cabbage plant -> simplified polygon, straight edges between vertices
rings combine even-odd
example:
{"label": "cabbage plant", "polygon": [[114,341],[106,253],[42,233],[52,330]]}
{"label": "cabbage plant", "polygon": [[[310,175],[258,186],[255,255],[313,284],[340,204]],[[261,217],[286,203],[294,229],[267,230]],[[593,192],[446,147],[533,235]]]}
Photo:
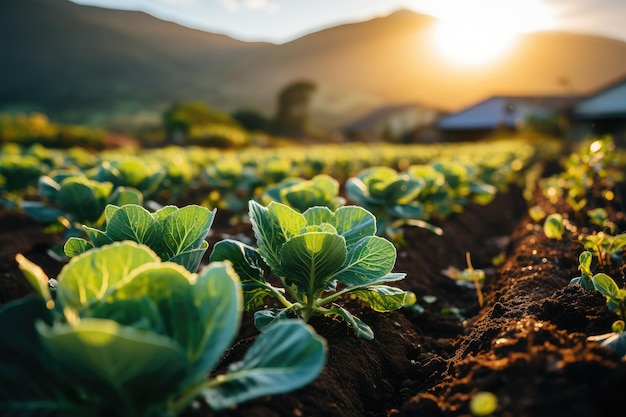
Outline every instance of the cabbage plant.
{"label": "cabbage plant", "polygon": [[581,275],[572,279],[570,282],[570,285],[574,285],[576,284],[581,285],[584,289],[589,290],[593,290],[595,289],[593,281],[593,273],[591,269],[593,254],[589,251],[583,251],[579,256],[579,263],[578,270],[580,271]]}
{"label": "cabbage plant", "polygon": [[4,180],[1,189],[4,192],[17,192],[24,191],[29,187],[36,186],[38,178],[43,174],[47,167],[37,158],[31,155],[13,154],[0,154],[0,175]]}
{"label": "cabbage plant", "polygon": [[261,197],[261,201],[265,204],[269,204],[272,201],[276,201],[302,212],[311,207],[318,206],[324,206],[334,210],[346,204],[345,198],[339,196],[339,182],[333,178],[325,174],[319,174],[308,180],[297,177],[286,178],[279,183],[265,189]]}
{"label": "cabbage plant", "polygon": [[460,213],[472,202],[481,205],[486,205],[493,200],[498,190],[492,183],[498,183],[497,175],[492,172],[490,176],[484,169],[475,164],[458,160],[450,160],[446,159],[428,163],[408,166],[406,173],[412,178],[417,179],[425,183],[417,198],[420,203],[424,205],[425,211],[423,219],[428,220],[432,218],[445,218],[455,213]]}
{"label": "cabbage plant", "polygon": [[77,237],[72,237],[65,243],[64,250],[66,256],[72,257],[95,247],[100,247],[118,241],[130,240],[149,246],[162,260],[178,263],[191,272],[196,272],[208,247],[208,243],[205,239],[209,232],[212,225],[216,210],[212,210],[196,205],[189,205],[181,208],[171,205],[163,207],[152,213],[141,206],[134,204],[128,204],[120,207],[113,205],[109,205],[105,208],[106,230],[101,230],[84,225],[83,229],[89,240]]}
{"label": "cabbage plant", "polygon": [[101,221],[104,210],[107,204],[142,204],[143,196],[138,190],[131,187],[115,187],[111,182],[100,182],[87,178],[82,172],[67,170],[55,170],[46,175],[41,176],[38,181],[38,195],[41,201],[25,201],[20,205],[23,211],[38,222],[48,225],[58,225],[65,230],[65,237],[81,235],[81,224],[96,226]]}
{"label": "cabbage plant", "polygon": [[543,230],[546,237],[550,239],[562,240],[566,230],[563,216],[559,213],[552,213],[545,218],[543,225]]}
{"label": "cabbage plant", "polygon": [[[375,335],[370,327],[336,302],[341,296],[348,295],[360,299],[376,311],[383,312],[397,309],[415,302],[415,294],[385,284],[403,279],[406,274],[392,272],[396,258],[396,249],[392,243],[376,234],[376,218],[369,211],[357,206],[344,206],[333,212],[327,207],[311,207],[302,214],[282,203],[272,202],[265,207],[251,199],[249,203],[249,214],[258,248],[230,239],[222,240],[215,245],[210,256],[211,261],[231,261],[242,281],[245,305],[248,310],[263,306],[265,296],[272,296],[282,303],[283,307],[262,310],[255,312],[255,324],[260,331],[278,320],[294,316],[301,317],[306,323],[314,314],[343,318],[359,338],[372,339]],[[271,273],[278,277],[282,287],[276,287],[269,282]]]}
{"label": "cabbage plant", "polygon": [[424,220],[431,216],[426,210],[426,205],[418,198],[427,185],[426,181],[420,178],[414,177],[385,166],[377,166],[363,170],[357,175],[348,179],[345,185],[348,198],[356,203],[372,212],[376,217],[378,234],[396,238],[401,241],[402,233],[401,226],[408,225],[424,228],[440,236],[444,231]]}
{"label": "cabbage plant", "polygon": [[[607,307],[618,315],[618,319],[613,322],[611,332],[600,335],[590,336],[588,340],[599,342],[603,346],[614,350],[626,360],[626,334],[625,330],[626,312],[626,289],[619,286],[615,280],[605,273],[596,273],[591,279],[592,284],[594,289],[601,293],[605,297]],[[584,251],[590,255],[586,256],[592,257],[589,251]]]}
{"label": "cabbage plant", "polygon": [[626,334],[625,330],[626,310],[626,289],[620,288],[616,281],[608,275],[602,272],[594,274],[591,269],[593,257],[592,251],[584,250],[579,256],[579,265],[578,269],[581,273],[581,275],[572,279],[569,285],[579,285],[588,290],[596,290],[602,294],[605,298],[607,307],[618,315],[618,319],[612,324],[612,331],[604,334],[589,336],[588,340],[600,343],[603,346],[614,350],[621,356],[626,359]]}
{"label": "cabbage plant", "polygon": [[12,153],[4,154],[0,150],[0,208],[5,209],[11,209],[15,208],[31,188],[34,189],[38,179],[45,171],[46,167],[40,160],[31,155],[11,154]]}
{"label": "cabbage plant", "polygon": [[613,236],[602,231],[600,232],[584,236],[581,241],[586,249],[596,256],[600,264],[604,266],[609,264],[613,260],[618,260],[622,258],[626,244],[626,233],[621,233]]}
{"label": "cabbage plant", "polygon": [[256,189],[263,184],[258,174],[253,167],[243,164],[239,159],[233,158],[225,158],[207,166],[204,170],[204,176],[207,183],[214,190],[207,197],[205,203],[211,207],[215,207],[236,213],[245,212],[247,202],[254,197]]}
{"label": "cabbage plant", "polygon": [[301,321],[293,320],[277,323],[259,336],[240,361],[231,364],[226,371],[209,377],[238,333],[242,312],[242,295],[238,277],[229,263],[213,263],[195,274],[172,262],[162,262],[154,252],[144,245],[126,241],[91,250],[72,259],[58,275],[54,298],[49,289],[48,278],[42,270],[19,254],[17,259],[26,277],[37,289],[38,294],[9,303],[0,310],[0,333],[8,335],[0,346],[0,414],[6,415],[166,417],[179,415],[199,398],[217,411],[256,397],[283,393],[303,386],[316,378],[325,363],[326,343]]}
{"label": "cabbage plant", "polygon": [[142,158],[138,156],[120,155],[116,155],[115,157],[101,162],[89,175],[91,179],[102,182],[110,182],[116,187],[131,187],[139,190],[146,199],[152,198],[160,190],[161,184],[166,177],[167,171],[161,164],[154,160],[150,159]]}
{"label": "cabbage plant", "polygon": [[456,205],[460,210],[472,201],[481,205],[485,205],[491,202],[494,198],[497,191],[496,187],[487,183],[480,179],[480,170],[476,164],[465,161],[455,159],[435,161],[430,164],[434,170],[443,174],[445,181],[445,186],[449,199],[452,203],[452,210]]}
{"label": "cabbage plant", "polygon": [[[72,169],[58,169],[52,171],[48,174],[40,177],[38,183],[38,195],[42,201],[56,206],[60,210],[69,215],[74,222],[78,222],[94,224],[100,220],[106,204],[124,204],[129,203],[142,204],[144,195],[134,187],[118,186],[106,181],[102,182],[88,178],[83,172]],[[33,203],[28,209],[33,210],[38,206]],[[33,211],[35,216],[41,213]]]}

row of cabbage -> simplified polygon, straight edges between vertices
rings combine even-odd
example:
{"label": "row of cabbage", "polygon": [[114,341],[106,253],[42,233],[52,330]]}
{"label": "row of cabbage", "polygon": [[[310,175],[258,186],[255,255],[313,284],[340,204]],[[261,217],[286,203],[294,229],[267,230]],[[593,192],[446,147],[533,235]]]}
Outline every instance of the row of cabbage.
{"label": "row of cabbage", "polygon": [[211,149],[174,147],[136,151],[114,150],[92,153],[80,148],[57,150],[36,146],[25,148],[7,144],[0,150],[0,185],[2,206],[6,209],[20,209],[50,227],[51,231],[66,231],[66,238],[80,234],[80,224],[102,225],[104,207],[108,204],[122,205],[131,203],[153,208],[176,202],[189,193],[205,193],[200,204],[228,212],[237,219],[245,216],[249,201],[279,201],[301,211],[318,204],[333,208],[346,203],[345,196],[353,203],[364,207],[376,215],[381,233],[392,234],[400,225],[395,220],[404,219],[427,221],[461,211],[469,202],[488,203],[496,192],[521,179],[521,173],[537,159],[557,155],[560,148],[558,143],[544,142],[539,146],[517,138],[507,140],[473,143],[421,145],[360,144],[273,148],[249,148],[236,152]]}

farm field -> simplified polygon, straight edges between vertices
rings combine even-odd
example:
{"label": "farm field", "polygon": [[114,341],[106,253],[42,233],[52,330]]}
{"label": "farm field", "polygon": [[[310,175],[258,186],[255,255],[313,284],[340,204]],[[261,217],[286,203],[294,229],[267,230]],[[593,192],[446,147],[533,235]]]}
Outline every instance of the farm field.
{"label": "farm field", "polygon": [[[57,278],[71,261],[60,248],[72,237],[96,239],[79,225],[105,230],[102,212],[89,216],[89,209],[74,209],[91,194],[64,190],[70,175],[95,190],[96,182],[113,184],[98,202],[132,202],[154,213],[156,207],[197,205],[215,211],[203,240],[209,244],[192,273],[210,265],[215,250],[225,239],[263,252],[261,216],[272,201],[302,213],[310,207],[326,206],[335,213],[343,206],[363,207],[375,215],[377,236],[391,243],[396,252],[391,272],[406,275],[388,284],[402,291],[404,301],[385,312],[374,311],[375,299],[347,293],[332,300],[349,314],[314,314],[307,323],[324,342],[326,353],[322,371],[308,383],[293,390],[262,395],[216,411],[206,396],[177,411],[184,417],[235,416],[281,417],[286,416],[373,417],[448,416],[605,416],[619,408],[626,383],[625,314],[623,249],[626,243],[624,155],[607,137],[565,148],[559,141],[514,139],[447,145],[420,145],[401,147],[330,147],[230,152],[193,149],[146,150],[140,175],[134,172],[137,156],[112,150],[97,154],[29,148],[5,147],[1,156],[5,167],[0,225],[0,318],[11,317],[8,307],[47,292],[33,287],[15,258],[18,253],[41,267],[49,278]],[[83,406],[97,400],[94,415],[130,415],[125,402],[101,389],[95,393],[54,380],[55,364],[41,372],[50,393],[23,392],[11,400],[8,390],[0,390],[0,409],[17,416],[20,405],[41,403],[48,396]],[[204,377],[216,379],[244,357],[258,337],[255,311],[281,306],[267,291],[256,306],[253,297],[243,299],[255,307],[241,313],[240,326],[232,342]],[[16,354],[14,370],[25,370],[19,377],[0,367],[0,383],[5,384],[15,378],[29,388],[36,359],[28,366],[29,352],[11,351],[12,342],[0,347],[3,359]],[[4,340],[15,339],[17,325],[0,320]],[[171,415],[172,409],[140,412],[138,406],[133,415]],[[611,333],[610,346],[589,338]],[[169,378],[167,368],[151,374],[151,379]],[[266,259],[275,273],[267,279],[278,286],[275,267]],[[237,270],[243,284],[257,283],[243,275]],[[48,221],[41,221],[45,209],[53,212]],[[63,207],[63,198],[76,202]]]}

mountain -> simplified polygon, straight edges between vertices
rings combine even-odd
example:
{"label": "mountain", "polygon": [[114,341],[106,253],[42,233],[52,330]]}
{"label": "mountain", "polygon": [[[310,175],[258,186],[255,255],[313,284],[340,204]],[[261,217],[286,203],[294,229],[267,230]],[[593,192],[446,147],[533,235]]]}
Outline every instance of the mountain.
{"label": "mountain", "polygon": [[310,34],[285,44],[243,42],[226,36],[191,29],[138,12],[112,10],[74,4],[66,0],[1,0],[0,5],[0,48],[3,58],[0,68],[0,108],[32,107],[40,109],[61,120],[107,124],[154,119],[174,100],[200,99],[229,112],[242,108],[255,109],[269,116],[274,113],[276,97],[280,89],[295,80],[309,79],[318,85],[312,104],[313,122],[326,127],[335,127],[376,108],[391,104],[418,102],[447,111],[453,111],[495,94],[586,94],[626,74],[626,42],[595,36],[562,32],[540,32],[522,36],[506,56],[481,70],[450,66],[431,45],[431,34],[437,19],[405,10],[363,22],[342,25]]}
{"label": "mountain", "polygon": [[191,98],[196,90],[202,91],[198,98],[211,98],[212,86],[210,75],[212,68],[219,68],[222,61],[255,48],[262,48],[270,44],[244,42],[222,35],[208,33],[160,20],[141,12],[114,10],[80,5],[64,0],[1,0],[0,5],[0,50],[3,58],[0,67],[0,106],[21,104],[26,107],[33,105],[51,113],[66,116],[77,113],[79,118],[91,111],[111,113],[110,109],[135,111],[146,105],[150,108],[161,106],[173,100]]}

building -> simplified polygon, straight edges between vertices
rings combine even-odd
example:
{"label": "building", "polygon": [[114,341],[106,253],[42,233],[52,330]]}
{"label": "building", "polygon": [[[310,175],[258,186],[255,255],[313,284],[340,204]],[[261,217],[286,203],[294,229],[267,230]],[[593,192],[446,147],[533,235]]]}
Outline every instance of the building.
{"label": "building", "polygon": [[570,116],[570,129],[568,133],[569,138],[573,140],[581,140],[592,137],[597,137],[605,135],[611,135],[616,143],[626,147],[626,76],[623,77],[599,89],[594,93],[585,98],[581,99],[572,109]]}
{"label": "building", "polygon": [[480,139],[501,132],[515,132],[525,128],[531,123],[540,124],[546,128],[557,129],[564,125],[568,112],[580,97],[568,95],[566,96],[493,96],[448,116],[443,117],[436,123],[443,141],[459,141]]}
{"label": "building", "polygon": [[431,142],[438,140],[434,127],[437,120],[443,113],[436,109],[418,104],[404,104],[380,108],[345,126],[341,129],[346,139],[350,141],[369,142],[387,141],[392,142],[412,142],[416,141]]}

